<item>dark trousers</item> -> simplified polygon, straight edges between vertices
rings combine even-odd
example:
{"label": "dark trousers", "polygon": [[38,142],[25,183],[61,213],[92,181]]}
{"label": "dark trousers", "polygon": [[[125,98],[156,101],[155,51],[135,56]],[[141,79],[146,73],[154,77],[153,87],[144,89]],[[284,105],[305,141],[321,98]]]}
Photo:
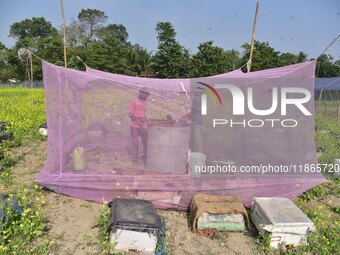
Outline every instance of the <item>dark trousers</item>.
{"label": "dark trousers", "polygon": [[147,152],[148,134],[148,130],[145,128],[140,128],[130,127],[132,142],[132,151],[131,149],[132,154],[132,158],[133,162],[137,163],[138,162],[139,146],[139,136],[140,138],[142,143],[143,149],[143,163],[146,164]]}

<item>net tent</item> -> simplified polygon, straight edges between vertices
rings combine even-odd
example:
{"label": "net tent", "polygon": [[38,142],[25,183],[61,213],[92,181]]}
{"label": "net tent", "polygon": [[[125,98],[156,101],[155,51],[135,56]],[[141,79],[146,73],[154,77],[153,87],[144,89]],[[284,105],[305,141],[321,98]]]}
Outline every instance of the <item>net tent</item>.
{"label": "net tent", "polygon": [[[108,73],[88,68],[85,72],[59,67],[43,61],[43,75],[45,87],[47,124],[49,129],[48,146],[48,157],[45,165],[37,179],[39,183],[59,193],[87,200],[93,200],[99,202],[108,201],[118,197],[149,199],[158,208],[166,208],[187,209],[193,195],[201,192],[219,195],[235,195],[248,206],[254,196],[282,196],[289,197],[296,196],[310,188],[325,181],[322,175],[316,175],[311,178],[303,178],[299,176],[295,178],[268,177],[264,178],[231,176],[195,178],[188,172],[188,156],[191,129],[189,124],[181,120],[190,113],[192,105],[191,99],[188,95],[192,89],[193,79],[165,79],[143,78]],[[232,81],[238,80],[240,84],[259,84],[277,77],[289,79],[314,77],[315,61],[300,64],[246,74],[239,70],[209,78],[210,79],[228,79]],[[132,161],[136,151],[131,137],[129,110],[131,103],[139,94],[141,90],[147,90],[150,95],[146,101],[149,124],[148,130],[147,149],[139,142],[137,154],[137,162]],[[306,139],[315,152],[313,120],[309,120]],[[235,132],[237,139],[250,139],[246,134]],[[308,162],[316,162],[316,155],[311,155]],[[297,146],[294,152],[306,149]],[[288,153],[283,161],[290,162]],[[265,139],[262,148],[267,144]],[[142,161],[146,156],[146,162]]]}

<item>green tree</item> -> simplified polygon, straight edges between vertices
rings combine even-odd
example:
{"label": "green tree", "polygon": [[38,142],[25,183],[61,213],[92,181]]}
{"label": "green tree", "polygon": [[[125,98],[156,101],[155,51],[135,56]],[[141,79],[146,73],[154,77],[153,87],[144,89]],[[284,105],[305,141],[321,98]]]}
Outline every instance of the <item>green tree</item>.
{"label": "green tree", "polygon": [[12,48],[13,49],[8,49],[2,44],[0,44],[1,45],[0,56],[0,81],[3,82],[8,82],[8,80],[13,78],[19,80],[23,80],[24,69],[22,65],[18,64],[17,51],[16,51]]}
{"label": "green tree", "polygon": [[[57,36],[56,37],[48,38],[44,38],[41,40],[37,41],[36,47],[36,51],[40,53],[38,54],[46,60],[57,65],[64,65],[64,61],[63,42],[61,38],[62,37]],[[38,65],[40,65],[40,61],[38,61]]]}
{"label": "green tree", "polygon": [[147,77],[152,73],[154,72],[153,69],[154,64],[152,56],[152,52],[150,52],[146,49],[137,44],[133,45],[130,45],[127,50],[127,59],[128,67],[132,75],[141,75],[142,73]]}
{"label": "green tree", "polygon": [[78,14],[78,18],[80,33],[80,37],[82,42],[85,47],[87,47],[88,43],[97,39],[98,33],[104,26],[104,24],[107,20],[108,16],[102,11],[95,9],[85,9],[87,10],[82,9],[80,13]]}
{"label": "green tree", "polygon": [[283,66],[295,64],[299,62],[299,59],[297,55],[290,53],[283,53],[279,55],[278,64],[278,66]]}
{"label": "green tree", "polygon": [[58,32],[57,29],[52,26],[51,22],[46,21],[45,18],[41,17],[34,17],[31,19],[25,19],[19,22],[17,22],[13,23],[10,27],[10,33],[9,35],[14,38],[19,39],[31,38],[33,40],[38,40],[42,38],[57,36]]}
{"label": "green tree", "polygon": [[240,53],[236,50],[234,49],[230,49],[232,50],[228,50],[225,52],[227,60],[226,65],[227,63],[227,71],[231,71],[236,69],[240,67],[241,63]]}
{"label": "green tree", "polygon": [[332,62],[333,58],[332,56],[326,54],[322,54],[317,60],[316,75],[321,78],[338,77],[340,76],[340,67]]}
{"label": "green tree", "polygon": [[139,51],[141,50],[141,46],[137,44],[133,45],[132,45],[127,48],[127,53],[126,58],[129,71],[134,75],[139,75],[141,71],[139,65],[138,60],[139,62]]}
{"label": "green tree", "polygon": [[127,50],[121,42],[116,37],[111,35],[112,36],[107,36],[103,38],[103,40],[90,43],[86,51],[87,57],[87,64],[92,67],[101,70],[109,72],[118,73],[129,74],[128,69],[127,61],[126,60]]}
{"label": "green tree", "polygon": [[[264,69],[273,68],[279,66],[279,56],[280,52],[271,47],[268,42],[263,42],[255,41],[254,46],[253,56],[252,60],[251,71],[263,70]],[[241,46],[244,50],[242,60],[243,63],[246,63],[248,61],[250,54],[250,44],[246,43]]]}
{"label": "green tree", "polygon": [[307,61],[308,59],[308,54],[302,51],[300,51],[297,56],[298,60],[298,63],[302,63]]}
{"label": "green tree", "polygon": [[1,42],[0,43],[0,70],[4,69],[6,66],[7,65],[6,60],[6,55],[7,49],[5,45]]}
{"label": "green tree", "polygon": [[127,40],[129,36],[129,35],[125,26],[121,24],[110,24],[98,31],[99,37],[107,36],[111,35],[116,37],[118,39],[124,44],[127,44]]}
{"label": "green tree", "polygon": [[[52,26],[50,22],[41,17],[34,17],[31,19],[26,19],[22,21],[13,23],[10,27],[10,36],[17,39],[15,46],[8,51],[8,64],[13,65],[21,81],[27,79],[27,73],[30,66],[27,62],[22,62],[17,58],[17,53],[20,48],[25,48],[42,58],[53,63],[59,64],[63,64],[63,43],[57,29]],[[40,60],[33,58],[33,68],[34,78],[40,80],[42,77],[41,64]]]}
{"label": "green tree", "polygon": [[15,72],[13,72],[13,70],[12,66],[8,64],[8,50],[4,44],[0,42],[0,81],[2,82],[6,82],[11,78],[15,78],[16,76]]}
{"label": "green tree", "polygon": [[74,20],[72,20],[69,26],[68,25],[66,30],[67,32],[67,43],[71,48],[75,48],[75,47],[80,45],[81,43],[81,33],[80,26],[78,22]]}
{"label": "green tree", "polygon": [[[135,75],[139,73],[133,67],[131,72],[127,66],[127,62],[129,62],[129,56],[134,52],[129,51],[130,44],[127,40],[129,36],[126,27],[121,24],[109,24],[105,26],[108,16],[102,11],[94,9],[82,9],[78,15],[78,19],[71,22],[67,29],[68,35],[68,44],[72,49],[69,53],[69,66],[74,68],[81,69],[85,68],[83,62],[92,67],[97,67],[101,66],[104,70],[114,70],[117,72]],[[124,63],[123,68],[118,68],[107,59],[111,54],[99,57],[99,52],[105,52],[112,47],[112,50],[118,50],[120,53],[125,52],[121,55],[117,55],[113,54],[116,60],[119,56],[119,62]],[[98,49],[100,44],[104,49]],[[80,56],[82,61],[78,60]],[[107,41],[108,45],[104,45]],[[114,37],[118,40],[113,40]]]}
{"label": "green tree", "polygon": [[153,63],[152,55],[152,51],[150,52],[146,49],[143,48],[139,53],[139,64],[141,73],[145,73],[143,74],[147,77],[149,77],[150,74],[153,73],[154,61]]}
{"label": "green tree", "polygon": [[156,53],[154,57],[154,69],[157,75],[164,78],[171,78],[188,77],[189,71],[188,64],[190,60],[190,56],[187,50],[177,42],[176,38],[176,34],[175,30],[170,22],[159,22],[156,26],[157,37],[158,41],[158,48]]}
{"label": "green tree", "polygon": [[1,42],[0,43],[0,51],[5,50],[7,49],[5,45]]}
{"label": "green tree", "polygon": [[198,46],[198,52],[193,55],[192,64],[193,62],[193,75],[197,77],[208,76],[223,73],[227,70],[227,56],[223,48],[219,47],[213,45],[213,41],[210,41],[202,43]]}
{"label": "green tree", "polygon": [[[52,37],[45,37],[35,41],[30,38],[26,38],[18,41],[17,42],[10,54],[11,60],[12,58],[12,63],[19,66],[18,70],[20,70],[21,80],[25,80],[26,73],[30,70],[30,64],[25,61],[23,62],[17,58],[17,53],[20,48],[27,48],[36,55],[45,60],[52,63],[59,65],[64,65],[63,52],[63,43],[62,38],[58,36]],[[33,74],[35,80],[41,80],[42,78],[41,61],[33,56]]]}

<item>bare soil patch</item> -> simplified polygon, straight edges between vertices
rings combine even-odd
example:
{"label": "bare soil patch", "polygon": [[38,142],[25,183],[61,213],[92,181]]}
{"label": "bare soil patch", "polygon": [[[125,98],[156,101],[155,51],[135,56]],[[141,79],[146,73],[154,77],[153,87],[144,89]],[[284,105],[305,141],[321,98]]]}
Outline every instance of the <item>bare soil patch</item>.
{"label": "bare soil patch", "polygon": [[[98,239],[97,238],[97,228],[93,228],[95,221],[99,215],[100,204],[88,201],[84,201],[77,199],[61,195],[47,190],[45,199],[47,203],[43,210],[47,223],[48,235],[55,240],[57,247],[56,255],[88,255],[97,254]],[[167,231],[167,246],[170,255],[191,255],[213,255],[218,254],[243,255],[257,254],[254,234],[250,231],[243,233],[220,233],[213,238],[208,238],[191,232],[188,227],[186,212],[159,210],[159,213],[165,220]],[[13,185],[6,187],[0,187],[1,192],[15,191],[19,187],[24,184],[31,184],[44,165],[47,155],[47,141],[35,141],[27,145],[13,150],[13,156],[20,159],[13,168],[12,172],[13,178]]]}

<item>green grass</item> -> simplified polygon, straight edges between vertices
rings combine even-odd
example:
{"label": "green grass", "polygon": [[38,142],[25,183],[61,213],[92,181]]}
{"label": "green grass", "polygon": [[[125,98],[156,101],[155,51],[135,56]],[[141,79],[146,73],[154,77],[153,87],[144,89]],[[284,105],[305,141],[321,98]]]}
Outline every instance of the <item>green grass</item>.
{"label": "green grass", "polygon": [[[110,217],[110,208],[109,208],[107,203],[105,202],[101,208],[100,208],[98,220],[96,222],[94,226],[98,228],[98,234],[99,246],[98,248],[99,254],[106,255],[111,254],[111,250],[112,252],[116,246],[110,242],[110,238],[108,230],[109,229]],[[115,253],[115,255],[123,255],[120,253]]]}
{"label": "green grass", "polygon": [[[320,255],[339,254],[340,248],[340,208],[334,205],[332,198],[340,199],[340,179],[331,179],[329,183],[322,184],[315,187],[306,192],[294,201],[297,206],[312,220],[316,227],[317,233],[311,233],[308,237],[308,245],[294,248],[287,248],[283,246],[278,250],[271,249],[269,245],[269,239],[268,235],[260,235],[258,239],[259,247],[259,253],[264,254],[297,255],[304,254],[315,254]],[[322,153],[319,159],[319,163],[333,164],[335,159],[340,157],[340,142],[339,138],[340,130],[340,126],[335,119],[321,115],[316,115],[316,123],[317,131],[315,137],[317,146]]]}
{"label": "green grass", "polygon": [[318,115],[321,115],[326,116],[330,118],[337,119],[339,108],[339,100],[321,100],[317,102],[316,101],[317,106],[316,110]]}
{"label": "green grass", "polygon": [[340,125],[336,120],[326,116],[322,115],[318,115],[315,117],[317,130],[315,136],[317,146],[318,150],[322,152],[322,153],[319,159],[319,163],[329,164],[333,164],[335,159],[340,157]]}
{"label": "green grass", "polygon": [[12,181],[13,178],[11,172],[12,168],[18,161],[22,159],[23,155],[16,156],[16,158],[11,158],[11,151],[13,148],[36,139],[42,139],[38,132],[38,127],[45,122],[45,110],[44,89],[16,88],[0,88],[0,121],[8,122],[7,131],[12,131],[14,135],[14,140],[0,143],[0,150],[4,153],[4,157],[0,162],[1,167],[0,176],[0,184],[3,190],[10,190],[15,191],[10,193],[11,197],[16,196],[25,213],[20,216],[10,210],[7,211],[8,218],[4,225],[4,229],[0,234],[0,255],[19,254],[49,254],[53,249],[54,241],[46,237],[44,218],[41,214],[41,208],[45,205],[44,197],[44,193],[38,185],[31,185],[24,187],[14,187]]}
{"label": "green grass", "polygon": [[14,132],[14,136],[15,142],[18,146],[22,141],[23,137],[28,136],[37,136],[38,132],[38,127],[46,121],[45,112],[45,108],[44,89],[14,88],[0,88],[0,121],[2,121],[10,123],[8,129]]}
{"label": "green grass", "polygon": [[54,249],[54,240],[44,237],[45,228],[46,226],[44,217],[41,214],[41,209],[45,204],[44,193],[38,185],[27,187],[23,187],[13,194],[9,194],[8,202],[10,202],[14,196],[18,199],[20,205],[23,209],[23,212],[21,216],[8,208],[5,210],[6,214],[6,218],[5,222],[2,226],[3,230],[0,234],[0,254],[5,255],[11,255],[16,254],[20,255],[43,254],[47,254]]}
{"label": "green grass", "polygon": [[28,142],[33,139],[42,139],[42,136],[38,132],[38,127],[46,121],[45,112],[45,108],[44,89],[14,88],[6,88],[0,88],[0,121],[8,123],[6,131],[10,131],[13,132],[13,141],[0,142],[0,150],[4,153],[4,157],[0,162],[2,169],[0,173],[0,184],[6,185],[10,184],[11,180],[10,171],[12,166],[16,163],[17,159],[13,159],[8,155],[12,147],[20,146],[24,140]]}

